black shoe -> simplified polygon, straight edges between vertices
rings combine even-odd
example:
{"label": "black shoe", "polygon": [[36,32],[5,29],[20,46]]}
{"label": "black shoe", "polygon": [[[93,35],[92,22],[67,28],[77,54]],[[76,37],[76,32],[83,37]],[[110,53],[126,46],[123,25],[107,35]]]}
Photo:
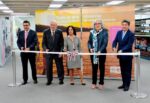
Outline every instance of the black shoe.
{"label": "black shoe", "polygon": [[65,83],[63,81],[59,81],[59,84],[62,85]]}
{"label": "black shoe", "polygon": [[46,85],[48,86],[52,84],[51,82],[47,82]]}
{"label": "black shoe", "polygon": [[81,82],[81,85],[85,85],[87,84],[83,82],[82,84]]}
{"label": "black shoe", "polygon": [[128,91],[129,89],[128,85],[127,87],[126,85],[124,88],[124,91]]}
{"label": "black shoe", "polygon": [[33,83],[36,84],[39,82],[36,80],[35,79]]}
{"label": "black shoe", "polygon": [[71,84],[70,82],[70,85],[74,85],[76,84],[72,82]]}
{"label": "black shoe", "polygon": [[20,85],[26,85],[27,83],[28,82],[24,82]]}
{"label": "black shoe", "polygon": [[124,89],[124,86],[122,85],[117,88],[119,89]]}

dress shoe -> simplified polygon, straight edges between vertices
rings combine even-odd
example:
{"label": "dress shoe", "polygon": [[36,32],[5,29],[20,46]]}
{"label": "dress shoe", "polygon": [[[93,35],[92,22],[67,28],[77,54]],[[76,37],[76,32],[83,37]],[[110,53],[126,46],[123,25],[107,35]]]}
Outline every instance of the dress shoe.
{"label": "dress shoe", "polygon": [[36,80],[35,79],[33,83],[36,84],[39,82]]}
{"label": "dress shoe", "polygon": [[28,82],[24,82],[20,85],[26,85],[27,83]]}
{"label": "dress shoe", "polygon": [[119,89],[124,89],[124,86],[122,85],[117,88]]}
{"label": "dress shoe", "polygon": [[70,85],[75,85],[75,83],[71,82]]}
{"label": "dress shoe", "polygon": [[127,87],[126,85],[124,88],[124,91],[128,91],[129,89],[128,85]]}
{"label": "dress shoe", "polygon": [[59,84],[62,85],[65,83],[63,81],[59,81]]}
{"label": "dress shoe", "polygon": [[81,85],[86,85],[86,83],[82,82]]}
{"label": "dress shoe", "polygon": [[46,85],[48,86],[52,84],[51,82],[47,82]]}

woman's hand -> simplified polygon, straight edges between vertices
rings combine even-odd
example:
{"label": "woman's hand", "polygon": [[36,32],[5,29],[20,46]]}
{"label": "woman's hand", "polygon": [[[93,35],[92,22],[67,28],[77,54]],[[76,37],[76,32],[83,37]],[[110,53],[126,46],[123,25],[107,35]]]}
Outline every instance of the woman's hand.
{"label": "woman's hand", "polygon": [[90,49],[90,52],[93,53],[94,51],[94,49]]}

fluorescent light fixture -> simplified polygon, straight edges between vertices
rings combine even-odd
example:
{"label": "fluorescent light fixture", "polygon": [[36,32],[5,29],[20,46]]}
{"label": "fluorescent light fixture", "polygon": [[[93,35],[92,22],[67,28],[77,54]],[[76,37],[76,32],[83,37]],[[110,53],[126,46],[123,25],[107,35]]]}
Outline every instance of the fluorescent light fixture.
{"label": "fluorescent light fixture", "polygon": [[143,7],[147,8],[150,7],[150,5],[146,5]]}
{"label": "fluorescent light fixture", "polygon": [[6,6],[0,6],[0,10],[8,10],[10,9]]}
{"label": "fluorescent light fixture", "polygon": [[[53,0],[51,4],[50,3],[49,8],[58,8],[62,7],[64,3],[68,1],[69,0]],[[59,3],[58,4],[58,2],[59,2]]]}
{"label": "fluorescent light fixture", "polygon": [[29,16],[31,14],[29,13],[12,13],[13,16]]}
{"label": "fluorescent light fixture", "polygon": [[61,2],[65,2],[69,0],[52,0],[54,1]]}
{"label": "fluorescent light fixture", "polygon": [[48,7],[53,8],[58,8],[62,7],[62,4],[50,4],[50,6]]}
{"label": "fluorescent light fixture", "polygon": [[140,8],[135,8],[135,11],[140,10]]}
{"label": "fluorescent light fixture", "polygon": [[3,10],[4,13],[13,13],[13,11],[11,10]]}
{"label": "fluorescent light fixture", "polygon": [[3,4],[2,0],[1,2],[0,0],[0,4]]}
{"label": "fluorescent light fixture", "polygon": [[117,5],[122,3],[126,1],[119,0],[115,0],[113,1],[107,2],[106,5]]}

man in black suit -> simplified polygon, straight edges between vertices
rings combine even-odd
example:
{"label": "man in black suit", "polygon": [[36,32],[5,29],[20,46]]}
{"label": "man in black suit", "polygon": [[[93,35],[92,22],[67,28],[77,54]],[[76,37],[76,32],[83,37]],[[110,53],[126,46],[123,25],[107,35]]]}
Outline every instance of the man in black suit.
{"label": "man in black suit", "polygon": [[[19,33],[18,37],[17,44],[20,50],[27,51],[31,51],[29,50],[34,51],[35,49],[36,44],[37,46],[37,36],[36,32],[30,29],[30,22],[26,20],[26,21],[23,22],[23,26],[24,30],[20,32]],[[27,84],[28,78],[28,60],[29,60],[31,67],[32,73],[32,77],[34,81],[34,84],[37,84],[38,80],[37,82],[36,70],[36,66],[35,64],[36,54],[34,53],[21,53],[21,58],[23,69],[23,78],[24,82],[21,84],[23,85]]]}
{"label": "man in black suit", "polygon": [[[57,29],[57,25],[56,21],[51,21],[50,26],[50,28],[45,30],[43,36],[43,40],[42,44],[44,51],[51,52],[61,52],[63,51],[64,41],[62,31],[59,29]],[[46,54],[46,58],[47,72],[47,81],[46,85],[50,85],[52,83],[53,77],[53,60],[54,58],[57,67],[57,71],[59,80],[59,83],[60,85],[64,83],[63,81],[64,77],[64,71],[63,62],[62,55],[54,54]]]}
{"label": "man in black suit", "polygon": [[[122,23],[122,30],[118,31],[115,39],[113,42],[113,45],[112,46],[114,51],[116,52],[118,51],[120,53],[125,53],[132,52],[132,49],[134,41],[134,34],[129,30],[130,22],[127,20],[123,20]],[[122,85],[117,88],[119,89],[124,89],[124,91],[128,91],[130,86],[132,70],[132,60],[133,56],[132,56],[126,55],[128,56],[118,56],[121,70],[122,79],[123,83]],[[118,48],[116,50],[116,48],[118,44]]]}

